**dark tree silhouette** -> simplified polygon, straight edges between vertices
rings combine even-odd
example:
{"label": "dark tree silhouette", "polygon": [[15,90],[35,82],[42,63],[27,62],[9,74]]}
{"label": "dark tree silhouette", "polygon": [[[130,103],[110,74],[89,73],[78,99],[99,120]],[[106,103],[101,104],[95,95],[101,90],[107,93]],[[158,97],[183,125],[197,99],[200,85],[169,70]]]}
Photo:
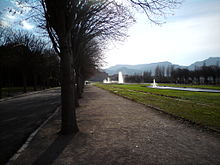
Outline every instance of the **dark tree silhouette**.
{"label": "dark tree silhouette", "polygon": [[[1,44],[0,49],[0,74],[1,78],[0,81],[1,87],[14,87],[23,85],[23,92],[27,92],[27,86],[33,86],[35,91],[38,86],[46,85],[42,81],[48,82],[47,86],[57,86],[59,83],[59,60],[54,52],[52,52],[42,40],[33,35],[26,32],[16,31],[9,31],[15,35],[9,36],[6,30],[6,34],[2,36]],[[53,80],[53,82],[49,82],[49,79]]]}
{"label": "dark tree silhouette", "polygon": [[64,134],[69,134],[78,132],[78,128],[76,120],[75,108],[75,104],[73,104],[75,99],[74,92],[74,88],[75,79],[74,81],[73,58],[72,52],[71,33],[72,28],[74,25],[74,19],[77,15],[74,15],[76,5],[80,5],[78,1],[62,0],[64,1],[56,0],[42,0],[42,5],[44,9],[45,17],[47,22],[46,23],[47,30],[55,49],[59,54],[61,61],[61,97],[62,109],[61,118],[62,116],[61,133]]}
{"label": "dark tree silhouette", "polygon": [[[64,134],[76,133],[78,131],[78,127],[76,122],[75,107],[73,103],[76,99],[75,92],[75,76],[78,71],[78,76],[80,75],[79,71],[81,68],[76,66],[78,58],[80,54],[80,50],[84,48],[88,42],[98,36],[120,36],[121,34],[119,30],[125,28],[123,19],[130,18],[128,17],[124,17],[124,13],[117,12],[120,8],[118,5],[113,9],[114,1],[106,1],[108,0],[101,1],[97,0],[93,1],[79,1],[67,0],[63,1],[53,0],[41,0],[43,6],[46,20],[46,26],[47,30],[55,49],[59,53],[61,60],[61,91],[62,113],[62,120],[61,133]],[[83,38],[83,43],[78,41]],[[115,19],[117,18],[124,18],[122,19]]]}
{"label": "dark tree silhouette", "polygon": [[[97,64],[100,64],[100,58],[101,50],[110,39],[118,40],[125,36],[124,32],[128,25],[133,22],[133,20],[129,12],[123,6],[117,5],[111,1],[93,1],[93,3],[89,3],[84,1],[81,6],[82,6],[80,10],[78,10],[77,15],[81,15],[73,21],[77,22],[76,23],[72,30],[72,48],[73,54],[77,57],[73,58],[74,60],[76,76],[76,85],[77,83],[76,92],[77,98],[81,96],[82,88],[84,83],[85,77],[82,75],[86,75],[83,72],[91,73],[83,66],[88,66],[91,71],[96,69],[90,67],[92,66],[97,68]],[[78,103],[76,99],[76,104],[78,107]],[[89,63],[91,65],[85,65]],[[119,12],[118,8],[120,10],[120,14]]]}

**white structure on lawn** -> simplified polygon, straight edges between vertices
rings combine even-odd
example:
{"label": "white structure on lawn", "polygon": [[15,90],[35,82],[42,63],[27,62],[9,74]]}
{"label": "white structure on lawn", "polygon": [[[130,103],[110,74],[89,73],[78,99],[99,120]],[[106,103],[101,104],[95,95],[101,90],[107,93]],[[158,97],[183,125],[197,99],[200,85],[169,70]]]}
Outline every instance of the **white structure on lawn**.
{"label": "white structure on lawn", "polygon": [[153,88],[157,88],[157,84],[154,78],[153,80],[152,88],[153,86]]}
{"label": "white structure on lawn", "polygon": [[119,84],[123,84],[124,82],[123,76],[121,70],[118,74],[118,82]]}
{"label": "white structure on lawn", "polygon": [[110,78],[108,76],[106,80],[105,78],[103,81],[103,83],[111,83]]}

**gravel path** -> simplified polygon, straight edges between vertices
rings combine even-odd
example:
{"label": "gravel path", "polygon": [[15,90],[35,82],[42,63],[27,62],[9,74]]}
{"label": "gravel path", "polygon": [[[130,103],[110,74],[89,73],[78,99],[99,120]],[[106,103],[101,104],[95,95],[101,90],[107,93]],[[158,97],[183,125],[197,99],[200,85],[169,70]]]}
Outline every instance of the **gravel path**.
{"label": "gravel path", "polygon": [[32,164],[79,165],[168,165],[201,164],[208,165],[220,165],[220,135],[210,132],[202,130],[186,122],[172,118],[170,116],[118,96],[93,86],[88,86],[85,90],[84,97],[81,101],[81,107],[77,110],[78,120],[80,131],[76,136],[59,136],[55,133],[59,130],[59,124],[60,120],[58,116],[43,128],[35,138],[29,147],[14,164]]}

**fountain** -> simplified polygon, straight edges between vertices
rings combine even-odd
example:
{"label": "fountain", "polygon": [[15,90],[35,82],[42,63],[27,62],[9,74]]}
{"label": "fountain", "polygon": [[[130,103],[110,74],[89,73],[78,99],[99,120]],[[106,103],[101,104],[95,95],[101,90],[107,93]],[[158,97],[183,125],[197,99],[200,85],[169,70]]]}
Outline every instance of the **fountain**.
{"label": "fountain", "polygon": [[121,70],[118,74],[118,82],[119,84],[123,84],[124,82],[123,76]]}
{"label": "fountain", "polygon": [[108,79],[104,79],[103,82],[104,83],[111,83],[111,81],[109,77],[106,78]]}
{"label": "fountain", "polygon": [[153,80],[153,84],[151,84],[153,88],[157,88],[158,87],[156,82],[154,78]]}

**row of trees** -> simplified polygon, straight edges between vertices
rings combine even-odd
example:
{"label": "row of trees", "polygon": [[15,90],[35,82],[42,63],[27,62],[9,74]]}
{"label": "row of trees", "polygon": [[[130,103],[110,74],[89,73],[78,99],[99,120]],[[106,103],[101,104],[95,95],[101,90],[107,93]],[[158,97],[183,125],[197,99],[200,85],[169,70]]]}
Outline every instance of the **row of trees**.
{"label": "row of trees", "polygon": [[126,76],[125,79],[126,82],[135,83],[148,83],[152,82],[153,79],[156,79],[157,82],[166,83],[170,83],[189,84],[220,84],[220,67],[216,65],[214,66],[209,66],[203,65],[205,66],[195,68],[195,70],[191,70],[185,69],[176,68],[176,70],[174,66],[166,67],[168,68],[158,66],[155,70],[155,74],[153,76],[152,72],[145,72],[141,75],[136,75]]}
{"label": "row of trees", "polygon": [[46,19],[46,28],[53,44],[54,48],[59,55],[61,60],[61,96],[62,110],[61,117],[62,115],[61,134],[67,134],[79,132],[76,120],[75,108],[78,106],[78,99],[81,95],[84,83],[84,81],[94,68],[99,66],[101,59],[101,52],[107,40],[112,39],[121,39],[125,35],[123,32],[132,21],[132,18],[124,6],[116,5],[115,1],[103,0],[96,0],[92,1],[82,0],[66,0],[62,1],[58,0],[41,0],[44,11],[44,16]]}
{"label": "row of trees", "polygon": [[218,66],[205,66],[205,65],[201,67],[191,71],[192,70],[184,69],[176,69],[172,71],[170,76],[167,78],[169,78],[171,82],[189,84],[187,83],[200,84],[220,84],[220,67]]}
{"label": "row of trees", "polygon": [[57,54],[53,50],[48,48],[48,44],[47,44],[35,36],[29,33],[20,31],[15,31],[7,29],[1,29],[0,54],[0,99],[2,95],[2,88],[6,88],[17,87],[23,86],[23,93],[27,92],[27,87],[31,85],[35,91],[38,88],[44,88],[52,86],[58,86],[60,83],[60,77],[59,60]]}
{"label": "row of trees", "polygon": [[102,60],[102,50],[105,48],[107,41],[123,40],[126,35],[126,30],[129,25],[134,22],[134,20],[131,8],[144,11],[148,19],[155,23],[160,24],[161,22],[157,19],[164,15],[169,11],[179,5],[181,0],[156,0],[152,1],[144,0],[126,0],[122,2],[114,0],[39,0],[41,6],[31,6],[34,10],[34,19],[38,25],[40,27],[47,32],[55,51],[58,55],[60,60],[60,67],[61,75],[60,73],[61,85],[61,101],[62,105],[61,118],[62,119],[61,130],[61,134],[69,134],[78,132],[78,128],[76,120],[75,108],[78,106],[78,100],[81,96],[83,89],[84,82],[91,74],[95,70],[99,67]]}
{"label": "row of trees", "polygon": [[[87,75],[100,63],[100,52],[105,46],[106,41],[113,40],[121,40],[125,35],[125,30],[134,20],[132,15],[128,7],[136,6],[144,11],[149,19],[153,21],[151,14],[159,16],[163,15],[168,10],[172,9],[178,5],[178,0],[173,1],[167,0],[157,0],[153,1],[143,0],[128,0],[118,4],[118,1],[112,0],[55,0],[40,0],[43,7],[46,28],[53,45],[61,60],[61,95],[62,111],[61,118],[62,116],[61,133],[63,134],[78,133],[78,128],[76,120],[75,107],[77,104],[77,100],[81,93],[84,81]],[[128,3],[133,5],[129,6]]]}

